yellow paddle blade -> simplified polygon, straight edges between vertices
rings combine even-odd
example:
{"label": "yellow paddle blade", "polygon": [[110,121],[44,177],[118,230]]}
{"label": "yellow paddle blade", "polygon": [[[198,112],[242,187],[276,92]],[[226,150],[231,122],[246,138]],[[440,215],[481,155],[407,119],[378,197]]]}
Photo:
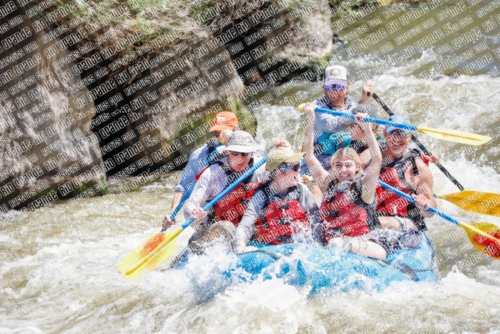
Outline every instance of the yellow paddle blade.
{"label": "yellow paddle blade", "polygon": [[147,272],[156,268],[169,258],[175,250],[176,242],[176,238],[183,230],[181,226],[180,228],[170,231],[157,233],[147,239],[138,247],[127,256],[121,260],[118,266],[119,271],[123,274],[125,278],[136,281]]}
{"label": "yellow paddle blade", "polygon": [[465,190],[460,192],[450,194],[442,195],[436,195],[434,197],[446,200],[458,206],[465,210],[470,211],[481,214],[496,216],[500,216],[500,194],[493,193],[487,192],[482,192],[470,190]]}
{"label": "yellow paddle blade", "polygon": [[486,223],[482,222],[470,224],[459,222],[459,226],[465,229],[468,236],[474,247],[489,256],[495,259],[500,260],[500,227],[490,223]]}
{"label": "yellow paddle blade", "polygon": [[444,129],[435,129],[423,127],[418,127],[416,131],[424,133],[434,138],[449,141],[456,142],[464,144],[473,145],[480,145],[485,143],[491,140],[491,137],[455,130]]}

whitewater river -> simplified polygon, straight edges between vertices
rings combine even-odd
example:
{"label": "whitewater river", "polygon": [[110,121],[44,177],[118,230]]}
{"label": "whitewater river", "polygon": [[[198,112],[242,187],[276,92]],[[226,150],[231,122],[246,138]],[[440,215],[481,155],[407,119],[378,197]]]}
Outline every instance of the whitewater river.
{"label": "whitewater river", "polygon": [[[212,268],[229,268],[235,261],[216,248],[210,256],[202,258],[185,270],[155,270],[136,283],[125,280],[117,270],[117,263],[147,237],[159,230],[163,216],[169,209],[175,175],[169,174],[157,180],[140,184],[132,191],[121,193],[120,188],[132,178],[110,184],[110,194],[104,197],[57,203],[25,215],[11,211],[0,219],[0,333],[205,333],[337,333],[500,333],[500,261],[493,260],[473,248],[462,229],[438,217],[430,218],[428,236],[436,248],[440,277],[438,284],[407,282],[395,284],[381,292],[367,291],[342,292],[334,291],[309,298],[306,289],[299,290],[278,280],[260,281],[232,286],[201,304],[191,280],[194,274],[199,285],[217,285],[217,274]],[[353,56],[343,63],[352,72],[353,92],[358,93],[362,81],[355,78],[364,70],[372,70],[374,84],[379,95],[393,111],[408,115],[414,124],[437,128],[455,129],[494,136],[494,141],[479,147],[451,144],[419,135],[420,140],[440,155],[443,165],[468,189],[500,193],[499,139],[500,77],[485,74],[452,78],[442,75],[427,79],[415,77],[414,62],[439,63],[444,57],[430,47],[411,62],[405,61],[379,73],[382,62],[378,57]],[[275,138],[286,138],[299,147],[302,140],[300,124],[302,116],[294,107],[275,104],[261,107],[256,114],[259,121],[257,140],[268,147]],[[438,200],[439,209],[465,222],[489,222],[500,226],[500,219],[464,211],[445,201]],[[456,192],[457,188],[433,165],[435,180],[434,191],[441,194]],[[293,87],[295,92],[311,90],[314,86],[309,83]]]}

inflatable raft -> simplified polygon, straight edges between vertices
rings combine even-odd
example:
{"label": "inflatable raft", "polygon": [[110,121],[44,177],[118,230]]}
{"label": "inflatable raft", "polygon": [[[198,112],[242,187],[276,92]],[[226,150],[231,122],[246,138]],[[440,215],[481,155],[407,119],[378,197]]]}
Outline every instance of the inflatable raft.
{"label": "inflatable raft", "polygon": [[[407,250],[401,250],[391,253],[385,261],[377,260],[341,250],[336,248],[326,248],[304,244],[290,244],[275,246],[265,246],[256,251],[238,255],[236,259],[231,261],[231,265],[217,272],[213,271],[209,279],[200,281],[193,272],[192,281],[196,291],[201,292],[198,297],[202,300],[210,298],[230,285],[257,280],[281,279],[288,284],[308,289],[310,294],[316,294],[324,290],[347,291],[355,289],[369,291],[379,291],[398,281],[433,282],[438,282],[437,268],[433,246],[425,235],[418,248]],[[183,268],[188,263],[184,263],[179,268]]]}
{"label": "inflatable raft", "polygon": [[287,283],[298,286],[309,286],[314,294],[325,288],[337,288],[341,290],[360,289],[375,289],[380,290],[397,281],[427,281],[434,282],[438,281],[434,247],[425,236],[418,248],[391,253],[385,261],[381,261],[333,248],[325,248],[296,244],[262,247],[258,251],[240,255],[238,266],[251,275],[251,279],[255,279],[260,276],[266,279],[283,278]]}

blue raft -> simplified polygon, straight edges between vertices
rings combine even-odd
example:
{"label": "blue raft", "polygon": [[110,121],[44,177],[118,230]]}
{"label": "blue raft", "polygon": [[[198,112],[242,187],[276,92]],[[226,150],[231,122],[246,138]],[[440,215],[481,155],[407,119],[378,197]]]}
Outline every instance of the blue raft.
{"label": "blue raft", "polygon": [[[336,288],[343,291],[354,289],[380,290],[397,281],[417,281],[438,282],[434,248],[425,235],[418,248],[407,250],[401,250],[391,253],[385,261],[381,261],[332,248],[326,248],[295,244],[262,247],[258,251],[240,255],[238,266],[250,275],[250,280],[260,277],[264,279],[283,278],[287,283],[297,286],[309,286],[312,294],[327,288]],[[233,275],[236,271],[229,274]]]}
{"label": "blue raft", "polygon": [[[200,286],[195,276],[192,281],[196,291],[201,292],[198,297],[202,300],[210,298],[230,285],[257,280],[282,279],[288,284],[308,289],[310,294],[316,294],[325,290],[346,291],[352,290],[379,291],[398,281],[417,281],[438,282],[437,268],[433,246],[425,235],[418,248],[407,250],[401,250],[391,253],[385,261],[381,261],[333,248],[326,248],[304,244],[290,244],[274,246],[265,246],[256,251],[238,255],[234,266],[213,274],[210,281]],[[185,267],[185,263],[178,268]]]}

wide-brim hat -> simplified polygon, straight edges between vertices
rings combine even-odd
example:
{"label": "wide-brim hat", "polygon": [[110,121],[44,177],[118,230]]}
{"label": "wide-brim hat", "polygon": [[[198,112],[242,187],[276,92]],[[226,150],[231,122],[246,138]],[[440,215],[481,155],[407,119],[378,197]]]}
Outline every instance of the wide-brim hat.
{"label": "wide-brim hat", "polygon": [[261,148],[250,134],[244,131],[236,131],[231,134],[228,140],[226,145],[224,145],[217,147],[217,152],[221,153],[225,151],[232,151],[244,153],[248,153],[257,151]]}
{"label": "wide-brim hat", "polygon": [[298,163],[303,157],[304,153],[295,152],[289,147],[278,147],[271,150],[268,155],[268,158],[266,162],[266,170],[270,172],[277,168],[284,163]]}

